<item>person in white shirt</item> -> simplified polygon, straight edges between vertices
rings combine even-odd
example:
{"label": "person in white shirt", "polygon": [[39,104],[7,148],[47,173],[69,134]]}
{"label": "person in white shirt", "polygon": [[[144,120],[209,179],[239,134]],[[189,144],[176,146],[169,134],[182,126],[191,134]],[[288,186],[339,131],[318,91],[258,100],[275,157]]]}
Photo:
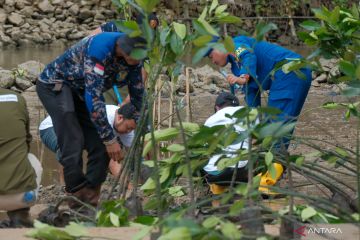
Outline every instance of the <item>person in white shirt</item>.
{"label": "person in white shirt", "polygon": [[[107,118],[111,126],[116,130],[118,139],[120,142],[120,144],[126,147],[130,147],[134,137],[134,131],[136,127],[136,123],[135,119],[137,116],[136,112],[136,108],[131,103],[127,103],[120,107],[113,105],[106,105]],[[39,127],[40,137],[43,144],[56,154],[56,158],[59,162],[60,156],[60,152],[56,136],[51,118],[48,115],[41,123]],[[116,175],[120,170],[120,164],[113,160],[110,160],[109,167],[111,174]]]}
{"label": "person in white shirt", "polygon": [[[207,119],[204,125],[210,127],[228,124],[234,124],[236,121],[236,119],[227,117],[226,115],[233,115],[237,111],[244,107],[239,105],[239,101],[237,97],[232,94],[228,92],[221,92],[217,98],[215,102],[215,113]],[[216,165],[218,160],[220,159],[223,154],[216,154],[210,158],[207,164],[203,169],[202,173],[204,174],[206,179],[209,184],[213,184],[214,183],[221,186],[226,186],[230,185],[231,181],[236,165],[227,168],[221,171],[219,171]],[[236,177],[236,182],[247,182],[247,172],[246,165],[248,161],[245,159],[238,162],[238,167]],[[240,149],[248,149],[248,141],[244,140],[243,142],[230,145],[223,150],[227,158],[235,157],[235,154],[225,153],[228,152],[232,152],[236,151]],[[246,131],[240,126],[235,124],[234,127],[237,132]]]}
{"label": "person in white shirt", "polygon": [[[202,173],[205,177],[210,186],[211,191],[215,194],[220,194],[225,191],[226,187],[230,185],[236,165],[231,166],[221,171],[217,167],[216,165],[221,156],[225,154],[227,158],[233,158],[237,156],[234,152],[240,149],[248,149],[248,139],[247,139],[239,143],[232,144],[223,149],[223,153],[212,156],[207,164],[203,169]],[[236,123],[237,119],[227,117],[227,115],[233,116],[232,115],[244,106],[239,106],[239,100],[233,94],[226,92],[221,92],[217,98],[215,104],[215,113],[207,119],[204,125],[208,127],[230,124],[235,124],[234,127],[236,132],[240,133],[246,130]],[[274,179],[268,171],[264,174],[259,175],[261,176],[259,191],[266,195],[276,195],[277,193],[271,191],[268,187],[276,184],[283,174],[283,169],[282,165],[278,163],[274,163],[274,167],[276,171],[276,176]],[[248,162],[245,158],[238,162],[238,167],[235,179],[236,183],[241,182],[248,182],[248,171],[246,166]]]}

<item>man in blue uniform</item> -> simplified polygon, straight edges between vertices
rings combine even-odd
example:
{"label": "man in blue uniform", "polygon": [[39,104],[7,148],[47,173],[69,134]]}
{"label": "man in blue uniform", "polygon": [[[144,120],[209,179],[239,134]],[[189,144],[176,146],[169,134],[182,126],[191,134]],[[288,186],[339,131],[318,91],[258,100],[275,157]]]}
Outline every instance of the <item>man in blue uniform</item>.
{"label": "man in blue uniform", "polygon": [[[90,35],[95,35],[104,32],[120,32],[120,30],[116,25],[115,21],[110,21],[103,24],[92,32],[91,33]],[[159,25],[159,21],[155,12],[152,13],[148,15],[148,22],[150,26],[152,29],[156,29]],[[118,103],[119,104],[117,97],[113,90],[112,92],[112,90],[105,92],[104,95],[106,101],[111,103],[112,104]],[[130,99],[128,94],[125,89],[120,90],[119,88],[119,92],[124,96],[126,95],[128,96],[123,99],[121,106],[130,102]],[[147,72],[145,71],[144,64],[145,59],[141,64],[142,64],[142,68],[141,72],[144,83],[145,85],[147,78]],[[133,17],[140,26],[143,22],[144,16],[141,14],[139,14]]]}
{"label": "man in blue uniform", "polygon": [[[271,72],[274,68],[276,64],[285,60],[300,59],[300,55],[277,45],[262,41],[258,42],[252,38],[244,36],[238,36],[233,39],[235,46],[235,53],[224,53],[215,49],[211,49],[208,54],[214,64],[222,67],[230,63],[232,74],[227,75],[227,81],[232,85],[236,84],[243,85],[243,90],[245,94],[245,99],[247,104],[252,107],[257,107],[261,105],[261,92],[265,90],[269,90],[268,106],[277,108],[282,111],[274,121],[295,121],[299,115],[303,106],[311,84],[311,70],[306,68],[300,70],[306,79],[300,78],[293,72],[286,74],[281,69],[275,72],[274,77],[271,77]],[[282,139],[284,144],[287,149],[289,144],[289,139]]]}
{"label": "man in blue uniform", "polygon": [[[95,36],[85,38],[70,48],[62,55],[46,66],[39,78],[37,84],[37,92],[39,97],[52,119],[60,150],[62,154],[60,161],[64,168],[65,191],[85,202],[96,206],[99,200],[101,183],[105,180],[110,157],[118,162],[121,158],[121,149],[113,129],[108,122],[105,105],[102,93],[116,84],[120,86],[127,85],[132,103],[139,111],[142,104],[142,98],[144,91],[144,87],[141,77],[141,70],[140,61],[130,57],[130,52],[136,48],[144,48],[145,40],[141,38],[130,38],[122,33],[102,33]],[[88,153],[88,161],[86,175],[82,170],[82,154],[84,148]],[[70,207],[77,207],[76,202],[69,202]]]}

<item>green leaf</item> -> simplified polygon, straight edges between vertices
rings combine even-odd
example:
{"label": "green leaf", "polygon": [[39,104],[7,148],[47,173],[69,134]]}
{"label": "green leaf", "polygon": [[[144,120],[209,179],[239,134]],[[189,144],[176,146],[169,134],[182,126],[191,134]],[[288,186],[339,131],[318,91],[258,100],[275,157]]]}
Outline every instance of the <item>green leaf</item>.
{"label": "green leaf", "polygon": [[138,5],[148,13],[154,12],[153,11],[154,9],[157,4],[158,4],[159,0],[135,0]]}
{"label": "green leaf", "polygon": [[266,153],[265,156],[265,162],[268,167],[272,162],[273,158],[273,155],[270,151]]}
{"label": "green leaf", "polygon": [[184,39],[186,36],[186,28],[185,24],[177,23],[178,22],[173,22],[174,29],[177,35],[182,39]]}
{"label": "green leaf", "polygon": [[150,151],[151,150],[153,149],[152,141],[148,141],[145,146],[143,150],[142,156],[145,157]]}
{"label": "green leaf", "polygon": [[339,147],[336,147],[335,150],[337,153],[343,157],[348,157],[349,155],[345,150]]}
{"label": "green leaf", "polygon": [[[165,128],[167,129],[163,129],[155,131],[154,134],[155,141],[166,141],[174,139],[179,133],[179,130],[176,128]],[[147,142],[151,140],[151,133],[147,133],[145,136],[145,142]]]}
{"label": "green leaf", "polygon": [[240,183],[236,188],[236,191],[235,191],[237,194],[245,196],[248,192],[248,185],[244,183]]}
{"label": "green leaf", "polygon": [[351,62],[343,60],[342,59],[339,63],[339,65],[340,71],[349,76],[355,76],[356,70],[354,64],[351,63]]}
{"label": "green leaf", "polygon": [[224,46],[229,53],[234,53],[235,51],[235,46],[233,40],[230,36],[225,36],[224,42]]}
{"label": "green leaf", "polygon": [[326,12],[326,8],[321,8],[323,9],[317,8],[319,9],[312,9],[312,10],[317,18],[323,20],[327,22],[329,21],[329,14],[327,10]]}
{"label": "green leaf", "polygon": [[272,164],[268,166],[268,170],[270,174],[271,178],[276,179],[277,172],[274,166],[274,164]]}
{"label": "green leaf", "polygon": [[158,240],[190,240],[192,239],[190,229],[186,227],[178,227],[171,229],[169,232],[161,236]]}
{"label": "green leaf", "polygon": [[[134,240],[141,240],[146,239],[146,237],[151,235],[151,233],[153,230],[153,228],[148,226],[146,227],[147,226],[142,226],[140,231],[139,231],[134,235],[133,235],[131,239]],[[142,224],[145,225],[147,224]]]}
{"label": "green leaf", "polygon": [[118,227],[120,226],[119,218],[115,213],[111,212],[110,213],[109,215],[111,223],[115,226]]}
{"label": "green leaf", "polygon": [[230,222],[226,222],[226,223],[221,224],[221,231],[224,236],[230,239],[241,239],[241,234],[239,230],[238,230],[236,225]]}
{"label": "green leaf", "polygon": [[207,5],[203,10],[203,11],[199,17],[198,20],[200,21],[205,19],[207,14],[207,8],[208,10]]}
{"label": "green leaf", "polygon": [[330,22],[334,25],[336,25],[339,20],[340,14],[340,7],[338,6],[336,6],[333,10],[330,15]]}
{"label": "green leaf", "polygon": [[156,198],[153,198],[149,200],[144,204],[144,210],[153,210],[157,208],[159,204],[159,203]]}
{"label": "green leaf", "polygon": [[210,229],[216,227],[221,221],[218,217],[212,216],[208,218],[203,221],[202,226],[208,229]]}
{"label": "green leaf", "polygon": [[142,60],[142,59],[146,58],[147,54],[147,50],[138,48],[137,48],[133,50],[130,55],[131,57],[138,60]]}
{"label": "green leaf", "polygon": [[182,186],[173,186],[175,187],[170,187],[168,190],[169,194],[174,197],[180,197],[185,195],[182,189]]}
{"label": "green leaf", "polygon": [[328,102],[322,105],[322,107],[326,109],[335,109],[339,107],[339,104],[334,102]]}
{"label": "green leaf", "polygon": [[349,111],[348,109],[345,113],[344,119],[345,118],[347,120],[349,120],[351,115],[350,109]]}
{"label": "green leaf", "polygon": [[206,46],[202,48],[201,48],[198,50],[197,51],[194,55],[192,59],[192,63],[195,64],[199,62],[203,57],[204,59],[205,54],[210,50],[210,47]]}
{"label": "green leaf", "polygon": [[266,24],[262,22],[258,24],[257,23],[256,30],[256,38],[259,42],[260,41],[264,39],[264,35],[268,32],[272,30],[276,30],[277,28],[277,26],[273,23],[268,23]]}
{"label": "green leaf", "polygon": [[146,160],[148,161],[142,161],[142,164],[146,166],[151,168],[154,167],[155,163],[154,165],[154,161],[150,160]]}
{"label": "green leaf", "polygon": [[160,183],[164,183],[168,178],[170,174],[170,167],[163,167],[165,168],[161,168],[160,171]]}
{"label": "green leaf", "polygon": [[241,23],[241,18],[235,16],[229,15],[230,16],[226,16],[218,18],[217,21],[219,23],[228,23],[237,24]]}
{"label": "green leaf", "polygon": [[303,210],[302,209],[301,215],[302,221],[305,221],[310,218],[316,215],[317,213],[317,211],[313,208],[309,206],[310,207],[308,207]]}
{"label": "green leaf", "polygon": [[224,5],[221,5],[217,7],[215,11],[215,15],[219,15],[224,12],[227,8],[228,7],[225,3]]}
{"label": "green leaf", "polygon": [[360,82],[358,81],[353,81],[349,83],[348,82],[348,87],[346,89],[342,90],[342,95],[350,97],[357,96],[359,96],[360,94]]}
{"label": "green leaf", "polygon": [[216,165],[219,171],[221,171],[228,167],[235,165],[238,161],[239,163],[239,158],[237,157],[233,158],[223,158],[218,161]]}
{"label": "green leaf", "polygon": [[171,36],[170,44],[171,48],[171,49],[175,54],[180,55],[183,51],[183,43],[181,38],[175,33],[174,32]]}
{"label": "green leaf", "polygon": [[295,126],[294,122],[285,124],[281,122],[275,122],[266,125],[259,129],[259,133],[258,131],[259,136],[261,139],[266,137],[271,136],[276,139],[282,137],[286,135],[290,135],[291,131],[293,131],[293,130]]}
{"label": "green leaf", "polygon": [[359,10],[356,4],[354,2],[352,5],[351,11],[354,18],[359,20]]}
{"label": "green leaf", "polygon": [[205,35],[201,36],[197,38],[194,41],[193,39],[193,44],[198,47],[201,47],[205,45],[210,42],[213,38],[211,35]]}
{"label": "green leaf", "polygon": [[219,36],[218,32],[205,20],[199,20],[200,22],[208,33],[215,36]]}
{"label": "green leaf", "polygon": [[142,185],[140,189],[143,190],[152,190],[156,188],[156,184],[154,180],[152,178],[148,178],[146,182]]}
{"label": "green leaf", "polygon": [[294,60],[292,61],[291,61],[283,65],[282,66],[282,71],[286,74],[287,74],[293,71],[303,68],[306,64],[306,63],[300,61],[302,60]]}
{"label": "green leaf", "polygon": [[302,27],[307,30],[312,31],[314,31],[320,28],[321,28],[321,27],[320,23],[313,20],[307,20],[303,22],[299,25]]}
{"label": "green leaf", "polygon": [[87,234],[86,228],[84,226],[74,222],[70,222],[64,229],[64,231],[71,235],[71,236],[78,237],[86,236]]}
{"label": "green leaf", "polygon": [[162,162],[164,162],[168,164],[173,164],[177,163],[181,160],[182,156],[178,153],[173,154],[170,158],[159,160]]}
{"label": "green leaf", "polygon": [[237,200],[239,201],[235,201],[230,207],[229,215],[232,216],[238,216],[241,212],[244,207],[244,201],[242,200]]}
{"label": "green leaf", "polygon": [[134,218],[134,222],[137,223],[149,226],[152,226],[157,220],[157,218],[149,216],[138,216],[135,220]]}
{"label": "green leaf", "polygon": [[166,46],[166,45],[169,41],[168,37],[170,32],[169,28],[166,28],[162,30],[160,34],[160,42],[162,46]]}
{"label": "green leaf", "polygon": [[193,27],[198,35],[208,35],[207,31],[206,30],[199,20],[193,20],[192,23]]}
{"label": "green leaf", "polygon": [[301,156],[297,158],[295,162],[296,164],[296,166],[301,167],[303,162],[304,162],[305,158],[304,156]]}
{"label": "green leaf", "polygon": [[185,147],[183,145],[177,144],[173,144],[167,147],[167,149],[168,151],[173,152],[181,152],[185,150]]}
{"label": "green leaf", "polygon": [[[188,133],[195,133],[199,131],[200,129],[200,128],[199,124],[190,122],[182,122],[182,126],[185,132]],[[178,127],[180,132],[180,124],[178,122],[173,125],[177,127],[177,129]]]}
{"label": "green leaf", "polygon": [[272,136],[269,136],[265,137],[262,143],[262,146],[265,148],[269,147],[271,145],[273,138],[272,140]]}
{"label": "green leaf", "polygon": [[209,14],[211,14],[211,13],[218,5],[218,0],[213,0],[209,10]]}

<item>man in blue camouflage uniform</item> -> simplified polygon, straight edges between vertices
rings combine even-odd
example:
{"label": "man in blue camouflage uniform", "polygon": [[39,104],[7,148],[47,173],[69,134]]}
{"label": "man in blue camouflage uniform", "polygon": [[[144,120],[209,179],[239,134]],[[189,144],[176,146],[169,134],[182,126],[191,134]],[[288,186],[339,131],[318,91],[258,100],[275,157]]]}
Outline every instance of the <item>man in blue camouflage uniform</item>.
{"label": "man in blue camouflage uniform", "polygon": [[[116,25],[115,21],[110,21],[103,24],[92,32],[90,35],[95,35],[104,32],[121,32],[117,26]],[[111,90],[104,93],[105,100],[110,103],[113,104],[119,104],[118,100],[114,91]],[[155,12],[154,12],[150,14],[149,15],[147,19],[149,24],[152,29],[156,29],[159,24],[159,21]],[[123,105],[130,102],[129,96],[126,91],[126,89],[125,89],[120,90],[119,88],[119,92],[124,96],[128,95],[127,96],[124,100],[123,98],[122,105]],[[141,72],[144,83],[146,83],[147,76],[147,72],[145,70],[144,66],[146,59],[144,59],[141,64],[142,64],[142,68]],[[144,17],[143,15],[139,14],[138,15],[133,17],[140,26],[143,23]]]}
{"label": "man in blue camouflage uniform", "polygon": [[[223,53],[215,49],[211,49],[207,55],[211,58],[213,63],[222,67],[229,63],[231,64],[231,69],[232,73],[227,76],[228,82],[232,85],[236,84],[243,85],[243,89],[248,106],[257,107],[261,105],[261,92],[265,90],[269,90],[268,106],[277,108],[282,111],[274,121],[280,121],[287,122],[296,120],[300,113],[311,85],[311,70],[307,68],[301,69],[305,79],[298,77],[294,72],[284,73],[281,69],[276,71],[272,79],[270,72],[275,68],[276,64],[285,60],[289,61],[302,58],[299,54],[291,51],[280,46],[263,41],[258,42],[252,38],[244,36],[238,36],[233,39],[235,46],[235,53]],[[287,150],[289,144],[289,138],[283,138],[282,142]]]}
{"label": "man in blue camouflage uniform", "polygon": [[[102,93],[116,84],[120,86],[128,85],[131,102],[139,111],[141,107],[144,87],[141,77],[141,70],[140,61],[130,57],[131,51],[136,48],[144,48],[145,40],[141,38],[130,38],[122,33],[102,33],[94,36],[85,38],[69,49],[62,55],[46,66],[39,78],[37,84],[37,90],[39,97],[52,119],[62,155],[60,161],[64,168],[65,191],[83,201],[96,206],[99,200],[101,184],[106,178],[108,162],[110,158],[119,161],[122,157],[121,149],[113,129],[107,121],[106,109]],[[85,175],[82,170],[82,154],[84,148],[88,153],[87,171]],[[70,207],[77,207],[76,202],[69,202]]]}

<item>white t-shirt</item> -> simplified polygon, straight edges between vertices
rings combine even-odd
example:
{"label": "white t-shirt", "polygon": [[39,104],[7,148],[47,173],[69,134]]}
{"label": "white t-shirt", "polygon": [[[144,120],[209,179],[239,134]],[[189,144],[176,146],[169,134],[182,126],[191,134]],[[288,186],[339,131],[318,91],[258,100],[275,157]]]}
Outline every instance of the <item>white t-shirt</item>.
{"label": "white t-shirt", "polygon": [[[115,105],[106,105],[107,119],[112,128],[114,128],[114,124],[116,112],[119,107]],[[123,145],[127,147],[130,147],[134,137],[134,130],[130,132],[125,134],[120,134],[115,131],[116,135],[119,137]],[[44,130],[53,126],[52,120],[50,116],[48,116],[42,121],[39,127],[39,130]]]}
{"label": "white t-shirt", "polygon": [[[236,118],[230,118],[226,117],[227,114],[231,116],[232,115],[237,111],[242,108],[244,107],[241,106],[237,106],[239,107],[226,107],[218,111],[207,119],[204,125],[208,127],[219,126],[217,125],[233,124],[236,122]],[[223,154],[217,154],[213,156],[209,160],[208,164],[203,169],[208,172],[218,171],[216,164],[216,163],[220,158]],[[223,149],[225,154],[227,151],[232,152],[238,150],[239,150],[241,146],[244,150],[248,148],[248,142],[246,139],[244,142],[230,145],[224,149]],[[245,167],[248,161],[246,160],[242,160],[244,161],[239,161],[238,166],[240,168]],[[244,129],[238,125],[234,125],[236,132],[241,132],[246,130]],[[226,157],[230,158],[236,156],[233,154],[226,154]],[[236,166],[234,165],[230,167],[234,168]]]}

